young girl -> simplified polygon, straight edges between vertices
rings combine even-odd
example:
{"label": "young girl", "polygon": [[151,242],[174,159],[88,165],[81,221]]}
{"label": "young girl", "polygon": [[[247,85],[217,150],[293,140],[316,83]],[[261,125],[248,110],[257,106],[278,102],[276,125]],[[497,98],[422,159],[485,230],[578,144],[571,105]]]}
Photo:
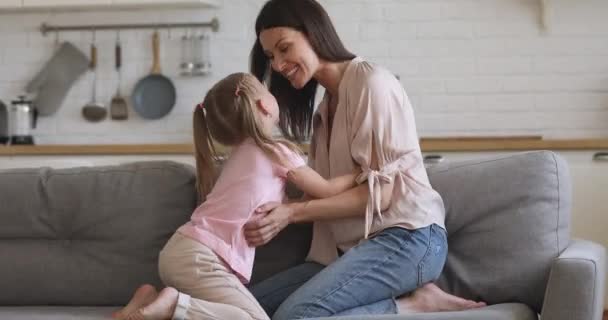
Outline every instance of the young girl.
{"label": "young girl", "polygon": [[[178,229],[159,254],[159,271],[161,279],[166,286],[159,294],[152,285],[144,285],[138,289],[127,306],[112,316],[119,319],[269,319],[259,304],[244,286],[250,279],[254,260],[254,247],[248,245],[242,228],[249,220],[256,219],[256,209],[267,202],[283,202],[285,182],[289,180],[312,198],[329,197],[354,187],[357,172],[327,181],[313,170],[306,166],[295,145],[287,141],[273,138],[272,132],[279,119],[279,109],[276,100],[262,84],[251,74],[237,73],[228,76],[216,84],[207,94],[203,102],[195,108],[193,121],[198,191],[203,202],[193,213],[190,221]],[[230,155],[217,179],[215,164],[216,160],[214,141],[233,147]]]}

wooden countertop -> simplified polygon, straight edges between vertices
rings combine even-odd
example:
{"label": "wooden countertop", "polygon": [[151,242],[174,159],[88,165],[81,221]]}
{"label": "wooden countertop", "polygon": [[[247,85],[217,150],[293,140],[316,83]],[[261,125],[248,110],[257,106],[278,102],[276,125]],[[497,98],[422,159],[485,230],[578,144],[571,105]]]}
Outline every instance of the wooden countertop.
{"label": "wooden countertop", "polygon": [[[587,150],[608,149],[608,138],[568,140],[546,140],[535,137],[471,138],[459,137],[457,138],[421,138],[421,147],[423,152],[435,152],[444,151],[463,152],[535,150],[543,149],[550,150]],[[120,145],[45,145],[23,146],[8,146],[0,147],[0,156],[45,155],[156,155],[163,154],[170,155],[193,154],[193,146],[189,144],[146,144]],[[309,145],[302,145],[303,150],[307,151]],[[226,148],[218,148],[221,153]]]}

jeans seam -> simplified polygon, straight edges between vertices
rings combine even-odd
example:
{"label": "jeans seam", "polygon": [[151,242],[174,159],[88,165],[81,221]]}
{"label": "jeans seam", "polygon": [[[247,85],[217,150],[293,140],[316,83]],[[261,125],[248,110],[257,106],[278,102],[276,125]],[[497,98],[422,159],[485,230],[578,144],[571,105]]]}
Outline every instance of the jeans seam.
{"label": "jeans seam", "polygon": [[418,265],[418,281],[417,285],[419,288],[422,284],[424,273],[424,268],[425,262],[429,255],[431,251],[432,233],[432,231],[433,225],[429,226],[429,234],[426,251]]}
{"label": "jeans seam", "polygon": [[[315,300],[312,304],[315,304],[326,299],[326,298],[330,296],[337,291],[343,288],[356,279],[358,279],[361,275],[366,274],[372,271],[379,266],[384,264],[395,256],[399,250],[394,250],[390,255],[385,257],[382,261],[378,262],[367,271],[358,273],[351,278],[347,281],[325,295]],[[306,314],[310,310],[311,306],[309,306],[303,311],[299,314],[295,315],[296,319],[304,314]]]}

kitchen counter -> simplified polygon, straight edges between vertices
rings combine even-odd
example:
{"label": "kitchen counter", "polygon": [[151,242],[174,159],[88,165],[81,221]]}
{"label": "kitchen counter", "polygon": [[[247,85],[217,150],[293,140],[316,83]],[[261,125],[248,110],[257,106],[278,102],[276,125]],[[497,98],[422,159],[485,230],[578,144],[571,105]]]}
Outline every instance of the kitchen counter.
{"label": "kitchen counter", "polygon": [[[423,152],[452,151],[513,151],[545,149],[550,150],[587,150],[608,149],[608,138],[568,140],[546,140],[534,137],[516,137],[492,138],[459,137],[455,138],[421,138],[421,147]],[[0,147],[0,156],[41,155],[162,155],[193,154],[193,148],[192,144],[135,144],[125,145],[117,144],[115,145],[45,145],[23,146],[10,146]],[[308,151],[308,144],[301,145],[304,151]],[[219,147],[218,152],[225,152],[227,148]]]}

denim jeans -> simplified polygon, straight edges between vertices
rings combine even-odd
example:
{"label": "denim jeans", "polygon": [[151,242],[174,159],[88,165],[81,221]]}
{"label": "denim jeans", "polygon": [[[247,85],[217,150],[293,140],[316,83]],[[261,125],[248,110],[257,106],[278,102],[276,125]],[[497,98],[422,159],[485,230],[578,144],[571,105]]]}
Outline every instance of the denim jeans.
{"label": "denim jeans", "polygon": [[435,224],[415,230],[408,230],[396,227],[385,229],[372,238],[352,248],[332,264],[326,267],[315,263],[306,263],[282,272],[253,286],[250,290],[273,320],[281,320],[350,315],[393,314],[398,313],[394,298],[410,292],[421,286],[438,278],[443,268],[447,255],[447,235],[444,229]]}

